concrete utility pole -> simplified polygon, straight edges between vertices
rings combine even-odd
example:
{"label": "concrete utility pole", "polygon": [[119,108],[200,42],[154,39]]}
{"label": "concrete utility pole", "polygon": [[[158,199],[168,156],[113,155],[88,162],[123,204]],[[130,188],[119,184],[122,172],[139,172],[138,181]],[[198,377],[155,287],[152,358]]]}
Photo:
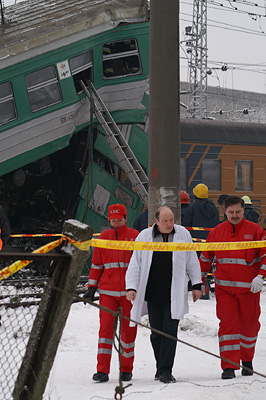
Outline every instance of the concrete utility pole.
{"label": "concrete utility pole", "polygon": [[2,2],[2,0],[0,0],[0,6],[1,20],[1,24],[5,25],[3,24],[5,24],[4,13]]}
{"label": "concrete utility pole", "polygon": [[173,209],[175,216],[175,222],[180,223],[180,114],[179,105],[180,101],[179,56],[179,0],[152,0],[150,3],[150,77],[149,110],[150,114],[149,137],[149,217],[148,221],[150,226],[154,221],[154,215],[157,208],[163,205],[167,205]]}

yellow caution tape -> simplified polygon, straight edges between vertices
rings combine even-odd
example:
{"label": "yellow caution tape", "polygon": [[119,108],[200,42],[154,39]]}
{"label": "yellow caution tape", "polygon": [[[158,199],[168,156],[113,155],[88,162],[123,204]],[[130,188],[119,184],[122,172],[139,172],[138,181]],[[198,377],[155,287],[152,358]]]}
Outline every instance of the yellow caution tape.
{"label": "yellow caution tape", "polygon": [[[66,236],[62,235],[60,236],[63,236],[59,239],[53,242],[46,244],[39,248],[33,251],[33,253],[40,254],[46,253],[52,250],[60,245],[64,239],[68,241],[70,243],[81,250],[86,251],[90,248],[90,239],[89,241],[79,242],[72,239]],[[31,260],[19,260],[10,265],[10,266],[6,267],[0,271],[0,281],[7,278],[28,265],[33,261]]]}
{"label": "yellow caution tape", "polygon": [[[32,260],[19,260],[9,265],[11,266],[6,267],[0,271],[0,281],[7,278],[23,268],[32,262]],[[47,244],[33,251],[33,253],[46,253],[55,248],[62,242],[61,238],[56,241]],[[15,252],[14,255],[15,257]]]}
{"label": "yellow caution tape", "polygon": [[68,242],[72,244],[80,250],[84,251],[88,251],[91,245],[91,240],[80,242],[81,241],[76,241],[66,236],[63,236],[62,239],[66,239]]}
{"label": "yellow caution tape", "polygon": [[[48,252],[59,246],[63,240],[66,240],[82,251],[89,251],[90,246],[95,247],[104,248],[112,250],[123,250],[154,251],[212,251],[233,250],[237,250],[257,248],[261,248],[266,247],[266,241],[236,242],[223,242],[201,243],[187,243],[165,242],[150,242],[128,241],[117,241],[98,239],[93,239],[82,242],[76,241],[64,235],[61,238],[53,242],[47,244],[33,251],[33,253],[39,254]],[[7,278],[32,262],[32,260],[18,260],[0,271],[0,281]]]}
{"label": "yellow caution tape", "polygon": [[190,231],[191,230],[200,230],[207,231],[211,231],[213,228],[196,227],[185,227],[186,229]]}
{"label": "yellow caution tape", "polygon": [[205,251],[228,250],[238,250],[256,248],[261,248],[266,247],[266,241],[238,242],[223,242],[201,243],[187,243],[165,242],[150,242],[128,241],[115,241],[99,239],[91,239],[91,246],[109,249],[124,250],[156,251]]}
{"label": "yellow caution tape", "polygon": [[[61,233],[57,233],[59,234],[11,234],[10,237],[61,237],[64,235]],[[98,236],[102,233],[93,233],[93,236]]]}
{"label": "yellow caution tape", "polygon": [[62,232],[61,234],[11,234],[10,237],[53,237],[53,236],[57,237],[62,236]]}

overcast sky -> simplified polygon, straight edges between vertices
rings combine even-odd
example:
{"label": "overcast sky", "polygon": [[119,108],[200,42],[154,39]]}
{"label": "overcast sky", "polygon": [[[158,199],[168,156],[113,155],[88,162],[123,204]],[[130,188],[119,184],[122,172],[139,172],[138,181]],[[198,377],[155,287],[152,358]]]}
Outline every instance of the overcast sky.
{"label": "overcast sky", "polygon": [[[257,92],[266,93],[266,58],[265,54],[266,42],[266,0],[246,1],[248,0],[208,0],[207,15],[208,22],[207,27],[208,67],[212,70],[212,74],[208,76],[208,85],[224,88],[230,88]],[[181,81],[188,81],[188,55],[186,50],[184,33],[185,27],[192,25],[193,7],[193,0],[180,0],[180,61]],[[3,0],[5,7],[14,4],[16,0]],[[228,69],[225,71],[220,70],[224,64]]]}
{"label": "overcast sky", "polygon": [[[224,88],[231,88],[266,93],[266,59],[265,55],[266,39],[266,18],[261,15],[266,15],[265,0],[260,0],[256,1],[257,7],[253,1],[240,0],[230,1],[226,0],[212,1],[208,0],[207,15],[207,26],[208,68],[212,68],[212,74],[208,76],[208,85]],[[181,76],[181,80],[187,80],[188,68],[188,61],[186,57],[186,48],[184,40],[184,28],[191,24],[193,12],[193,0],[180,0],[180,38],[182,50],[180,54],[181,60],[180,64]],[[223,65],[227,66],[227,71],[221,71]]]}

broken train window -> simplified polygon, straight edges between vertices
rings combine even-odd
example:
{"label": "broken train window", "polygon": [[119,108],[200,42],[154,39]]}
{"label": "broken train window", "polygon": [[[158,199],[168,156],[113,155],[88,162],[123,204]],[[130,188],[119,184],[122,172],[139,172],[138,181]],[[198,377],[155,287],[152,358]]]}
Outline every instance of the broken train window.
{"label": "broken train window", "polygon": [[[118,181],[129,190],[133,191],[132,185],[129,179],[123,170],[109,158],[96,150],[94,150],[94,153],[93,157],[94,161],[99,167],[103,169],[110,174]],[[132,207],[133,201],[134,200],[132,196],[128,194],[124,189],[118,188],[115,193],[114,195],[121,200],[126,204]]]}
{"label": "broken train window", "polygon": [[104,44],[103,49],[103,76],[105,79],[110,78],[133,75],[137,74],[141,74],[142,71],[138,47],[136,39],[129,39],[116,42],[108,43]]}
{"label": "broken train window", "polygon": [[131,195],[123,189],[121,187],[117,186],[115,190],[114,195],[116,197],[121,201],[128,206],[132,208],[133,206],[134,199],[132,195]]}
{"label": "broken train window", "polygon": [[83,90],[79,82],[81,79],[85,85],[88,86],[88,82],[93,79],[92,78],[92,71],[93,61],[92,50],[89,50],[89,51],[74,57],[69,60],[70,68],[74,83],[77,95],[78,94],[80,94]]}

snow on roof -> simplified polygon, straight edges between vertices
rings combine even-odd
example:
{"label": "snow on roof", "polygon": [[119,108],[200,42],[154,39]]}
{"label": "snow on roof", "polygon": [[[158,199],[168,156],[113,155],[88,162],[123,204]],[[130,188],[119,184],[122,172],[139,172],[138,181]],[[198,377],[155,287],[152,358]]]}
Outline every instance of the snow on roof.
{"label": "snow on roof", "polygon": [[122,22],[136,22],[145,20],[147,11],[147,0],[35,0],[28,0],[5,8],[4,12],[5,24],[0,25],[0,57],[1,65],[0,69],[42,53],[46,51],[52,50],[71,43],[97,33],[110,29]]}

